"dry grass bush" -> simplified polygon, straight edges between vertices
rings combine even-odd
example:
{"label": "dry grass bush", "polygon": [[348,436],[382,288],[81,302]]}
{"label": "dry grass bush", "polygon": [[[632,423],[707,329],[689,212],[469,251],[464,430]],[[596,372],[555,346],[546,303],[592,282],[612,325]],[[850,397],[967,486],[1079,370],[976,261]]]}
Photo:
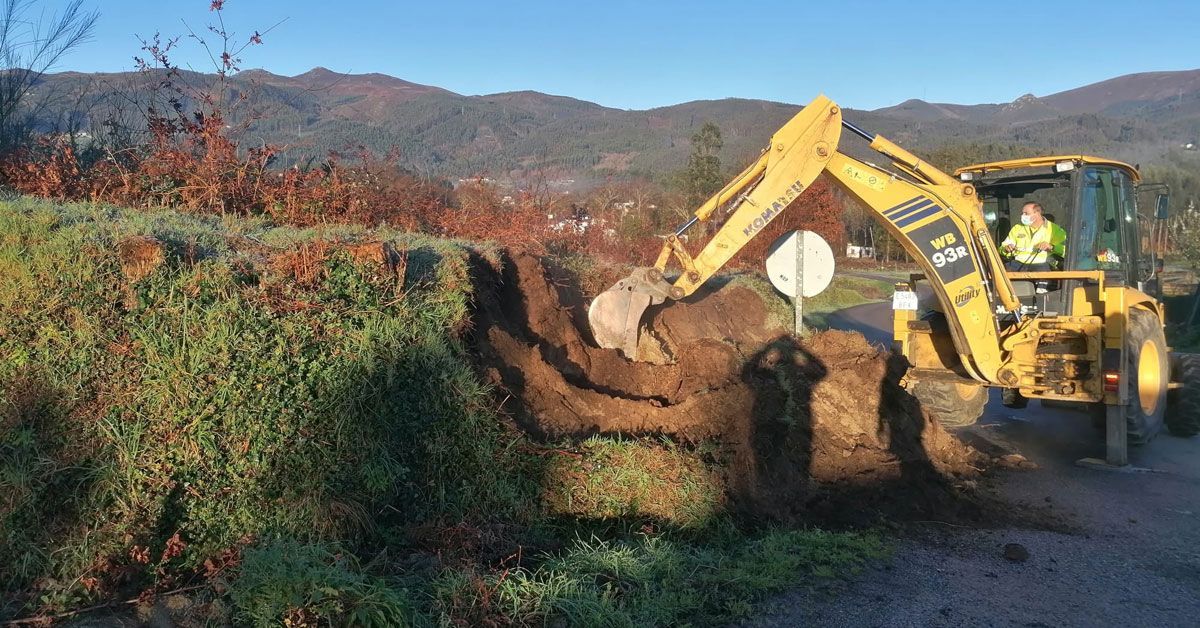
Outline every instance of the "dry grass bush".
{"label": "dry grass bush", "polygon": [[454,191],[396,168],[396,156],[377,157],[364,150],[350,159],[334,154],[319,168],[275,170],[269,167],[276,148],[264,146],[244,151],[228,136],[221,115],[211,114],[184,126],[159,121],[151,126],[152,141],[138,150],[86,164],[68,141],[45,142],[0,158],[0,183],[22,194],[63,201],[76,200],[138,208],[168,207],[206,214],[267,217],[280,224],[307,226],[330,224],[388,225],[395,228],[458,239],[496,242],[511,246],[580,251],[590,247],[615,253],[626,251],[629,243],[572,229],[554,230],[549,219],[563,199],[520,193],[508,201],[497,186],[479,179],[468,181]]}
{"label": "dry grass bush", "polygon": [[30,146],[19,149],[7,155],[0,163],[0,176],[8,187],[23,194],[58,200],[78,199],[88,196],[87,182],[73,146],[69,142],[42,138]]}

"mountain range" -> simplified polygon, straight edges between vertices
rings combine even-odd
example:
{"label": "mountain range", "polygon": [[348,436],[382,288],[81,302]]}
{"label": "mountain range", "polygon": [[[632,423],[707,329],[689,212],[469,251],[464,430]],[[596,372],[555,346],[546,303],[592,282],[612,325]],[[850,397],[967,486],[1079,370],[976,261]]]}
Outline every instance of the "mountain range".
{"label": "mountain range", "polygon": [[[284,146],[282,164],[319,160],[331,151],[347,151],[360,146],[381,154],[393,150],[403,166],[419,173],[445,177],[489,176],[517,179],[536,173],[594,181],[613,176],[661,177],[681,167],[689,153],[691,136],[706,120],[718,123],[724,139],[723,162],[732,166],[748,160],[801,105],[736,98],[690,102],[647,110],[621,110],[567,97],[524,91],[472,96],[379,74],[339,74],[321,67],[292,77],[260,70],[246,70],[226,78],[219,93],[247,122],[244,141]],[[1163,158],[1169,150],[1200,138],[1200,70],[1131,74],[1045,96],[1024,95],[1009,103],[973,104],[933,103],[915,99],[872,111],[846,110],[845,117],[862,127],[882,133],[912,149],[944,156],[962,153],[1001,157],[1022,152],[1097,153],[1133,162],[1150,163]],[[49,129],[68,121],[76,128],[99,130],[108,119],[128,117],[128,103],[143,102],[158,78],[135,73],[93,74],[66,72],[43,75],[36,89],[43,94],[59,94],[41,114],[41,125]],[[179,80],[194,86],[218,85],[215,75],[184,73]]]}

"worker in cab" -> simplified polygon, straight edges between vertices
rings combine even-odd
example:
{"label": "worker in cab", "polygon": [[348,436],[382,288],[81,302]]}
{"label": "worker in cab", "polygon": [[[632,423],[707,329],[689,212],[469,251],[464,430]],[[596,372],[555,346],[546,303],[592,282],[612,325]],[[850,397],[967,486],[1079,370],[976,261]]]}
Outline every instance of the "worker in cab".
{"label": "worker in cab", "polygon": [[[1028,272],[1039,272],[1055,270],[1057,264],[1065,255],[1065,244],[1067,236],[1064,229],[1045,218],[1042,206],[1034,201],[1023,205],[1019,224],[1014,225],[1001,245],[1004,254],[1007,259],[1006,268],[1011,271]],[[1036,285],[1038,294],[1047,292],[1048,282],[1038,281]]]}

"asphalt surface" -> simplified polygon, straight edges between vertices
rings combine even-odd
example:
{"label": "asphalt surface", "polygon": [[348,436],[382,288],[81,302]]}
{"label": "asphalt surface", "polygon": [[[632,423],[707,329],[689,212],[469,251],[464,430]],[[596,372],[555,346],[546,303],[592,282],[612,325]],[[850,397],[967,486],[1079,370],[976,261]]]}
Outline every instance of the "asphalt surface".
{"label": "asphalt surface", "polygon": [[[1037,401],[1021,412],[1003,407],[995,390],[982,420],[965,435],[1003,444],[1037,464],[1037,469],[1003,472],[995,479],[1000,495],[1019,509],[1024,503],[1052,511],[1074,531],[1067,533],[1013,529],[978,530],[934,523],[921,525],[896,539],[894,557],[844,582],[816,589],[797,589],[772,601],[748,626],[1200,626],[1200,437],[1184,440],[1163,434],[1147,445],[1130,449],[1131,467],[1123,471],[1104,471],[1077,466],[1078,458],[1103,456],[1103,441],[1086,416],[1070,411],[1041,407]],[[890,344],[891,304],[875,303],[842,310],[829,318],[832,327],[862,331],[870,340]],[[1019,543],[1029,554],[1023,563],[1006,559],[1004,546]]]}

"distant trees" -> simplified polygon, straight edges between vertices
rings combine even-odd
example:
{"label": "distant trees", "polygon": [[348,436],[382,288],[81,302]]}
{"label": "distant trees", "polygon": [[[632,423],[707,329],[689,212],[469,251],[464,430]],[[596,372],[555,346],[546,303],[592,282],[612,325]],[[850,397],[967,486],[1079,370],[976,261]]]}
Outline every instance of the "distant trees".
{"label": "distant trees", "polygon": [[1171,150],[1158,164],[1147,167],[1143,170],[1144,181],[1167,184],[1170,188],[1172,212],[1177,215],[1190,208],[1194,211],[1200,203],[1200,155],[1181,150]]}
{"label": "distant trees", "polygon": [[630,240],[664,233],[674,228],[679,222],[678,216],[666,210],[666,191],[648,180],[636,179],[608,182],[591,190],[585,200],[589,212],[606,229],[611,229],[622,239]]}
{"label": "distant trees", "polygon": [[[1173,150],[1168,153],[1160,164],[1143,169],[1143,179],[1148,182],[1166,184],[1170,190],[1171,215],[1168,221],[1167,231],[1168,247],[1180,255],[1187,264],[1196,270],[1200,270],[1200,173],[1200,156],[1185,151]],[[1142,203],[1152,203],[1153,199],[1143,195],[1138,200]],[[1153,207],[1143,207],[1140,212],[1149,215],[1153,213]]]}
{"label": "distant trees", "polygon": [[1027,147],[998,143],[962,142],[951,142],[938,145],[920,153],[923,159],[948,173],[957,168],[974,164],[1012,159],[1031,155],[1038,151]]}
{"label": "distant trees", "polygon": [[47,17],[44,9],[34,10],[40,3],[35,0],[1,0],[0,5],[0,73],[0,154],[6,154],[28,142],[32,120],[56,98],[54,93],[35,94],[35,89],[41,76],[56,65],[66,53],[87,40],[92,34],[98,14],[84,10],[82,0],[70,0],[60,13]]}

